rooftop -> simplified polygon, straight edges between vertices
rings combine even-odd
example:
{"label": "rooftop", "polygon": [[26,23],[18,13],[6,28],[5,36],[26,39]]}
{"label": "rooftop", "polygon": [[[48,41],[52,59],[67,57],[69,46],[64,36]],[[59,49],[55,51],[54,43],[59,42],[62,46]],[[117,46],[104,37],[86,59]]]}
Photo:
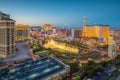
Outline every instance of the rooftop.
{"label": "rooftop", "polygon": [[13,19],[9,18],[4,18],[1,20],[7,20],[10,21],[8,20],[12,21],[10,20],[15,21]]}
{"label": "rooftop", "polygon": [[109,25],[97,24],[93,25],[85,25],[88,26],[109,26]]}
{"label": "rooftop", "polygon": [[0,17],[1,15],[0,20],[2,20],[13,21],[15,20],[11,19],[9,14],[6,14],[0,11]]}
{"label": "rooftop", "polygon": [[49,57],[44,58],[34,61],[29,61],[27,62],[12,68],[8,68],[0,70],[0,80],[17,80],[15,79],[20,80],[39,80],[37,79],[41,80],[45,80],[46,78],[50,78],[52,76],[57,74],[62,71],[64,71],[67,67],[67,66],[59,61],[57,61],[59,60],[53,57],[49,56]]}
{"label": "rooftop", "polygon": [[1,14],[6,16],[7,15],[9,14],[6,14],[1,11],[0,12]]}

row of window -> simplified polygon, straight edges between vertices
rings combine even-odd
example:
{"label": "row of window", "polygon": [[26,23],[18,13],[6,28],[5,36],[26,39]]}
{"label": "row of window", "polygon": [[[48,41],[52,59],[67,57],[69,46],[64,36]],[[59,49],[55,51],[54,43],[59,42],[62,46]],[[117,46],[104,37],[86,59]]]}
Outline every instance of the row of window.
{"label": "row of window", "polygon": [[28,36],[28,31],[26,30],[18,30],[17,32],[17,36]]}
{"label": "row of window", "polygon": [[[7,52],[6,50],[7,54],[10,54],[10,52],[14,54],[14,49],[15,51],[14,45],[13,47],[7,47]],[[0,47],[0,53],[5,54],[5,47]],[[11,50],[9,49],[11,48]]]}
{"label": "row of window", "polygon": [[15,26],[15,23],[13,22],[0,22],[0,26]]}

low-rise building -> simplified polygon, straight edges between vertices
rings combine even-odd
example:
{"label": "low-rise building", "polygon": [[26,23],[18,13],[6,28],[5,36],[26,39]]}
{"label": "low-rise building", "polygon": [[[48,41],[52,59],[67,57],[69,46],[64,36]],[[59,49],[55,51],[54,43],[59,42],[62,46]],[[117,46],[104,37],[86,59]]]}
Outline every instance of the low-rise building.
{"label": "low-rise building", "polygon": [[33,61],[29,61],[19,65],[12,68],[8,68],[0,70],[0,80],[17,80],[15,79],[20,80],[57,80],[61,79],[61,78],[66,76],[66,74],[70,72],[70,67],[67,65],[66,65],[63,63],[58,59],[54,57],[50,56],[45,58],[44,58]]}

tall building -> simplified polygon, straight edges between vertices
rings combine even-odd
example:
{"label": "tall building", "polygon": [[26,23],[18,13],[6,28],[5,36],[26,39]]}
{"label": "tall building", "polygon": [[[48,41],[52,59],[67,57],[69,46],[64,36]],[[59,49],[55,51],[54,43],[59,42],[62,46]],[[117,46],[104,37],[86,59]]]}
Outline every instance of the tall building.
{"label": "tall building", "polygon": [[82,36],[84,37],[88,37],[101,38],[101,36],[104,40],[104,42],[103,40],[104,44],[108,44],[109,30],[109,25],[86,25],[86,17],[84,17],[84,22]]}
{"label": "tall building", "polygon": [[86,17],[84,15],[84,18],[83,23],[84,21],[83,27],[83,31],[82,35],[83,37],[87,37],[86,26]]}
{"label": "tall building", "polygon": [[44,24],[43,27],[44,30],[48,30],[52,28],[52,25],[50,24]]}
{"label": "tall building", "polygon": [[11,19],[10,16],[10,15],[3,13],[0,11],[0,58],[5,58],[10,57],[15,55],[15,20]]}
{"label": "tall building", "polygon": [[113,57],[116,55],[115,51],[116,53],[115,48],[115,43],[113,37],[113,31],[110,31],[110,34],[108,40],[108,57]]}
{"label": "tall building", "polygon": [[74,38],[78,38],[82,37],[82,29],[71,29],[71,37]]}
{"label": "tall building", "polygon": [[25,25],[19,24],[15,27],[16,35],[16,41],[23,41],[31,39],[30,38],[30,29],[31,29],[29,25]]}
{"label": "tall building", "polygon": [[43,27],[44,32],[45,30],[45,34],[48,34],[50,32],[48,31],[52,29],[52,25],[50,24],[44,24]]}

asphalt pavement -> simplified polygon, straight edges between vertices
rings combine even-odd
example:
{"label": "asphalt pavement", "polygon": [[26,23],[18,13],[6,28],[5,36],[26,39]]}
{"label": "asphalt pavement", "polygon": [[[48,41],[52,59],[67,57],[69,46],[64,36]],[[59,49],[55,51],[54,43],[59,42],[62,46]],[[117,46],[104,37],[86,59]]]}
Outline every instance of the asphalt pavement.
{"label": "asphalt pavement", "polygon": [[15,56],[5,59],[4,62],[12,60],[17,60],[24,59],[31,58],[28,54],[29,48],[30,47],[26,46],[26,42],[18,42],[16,43],[16,47],[18,50],[16,52]]}

